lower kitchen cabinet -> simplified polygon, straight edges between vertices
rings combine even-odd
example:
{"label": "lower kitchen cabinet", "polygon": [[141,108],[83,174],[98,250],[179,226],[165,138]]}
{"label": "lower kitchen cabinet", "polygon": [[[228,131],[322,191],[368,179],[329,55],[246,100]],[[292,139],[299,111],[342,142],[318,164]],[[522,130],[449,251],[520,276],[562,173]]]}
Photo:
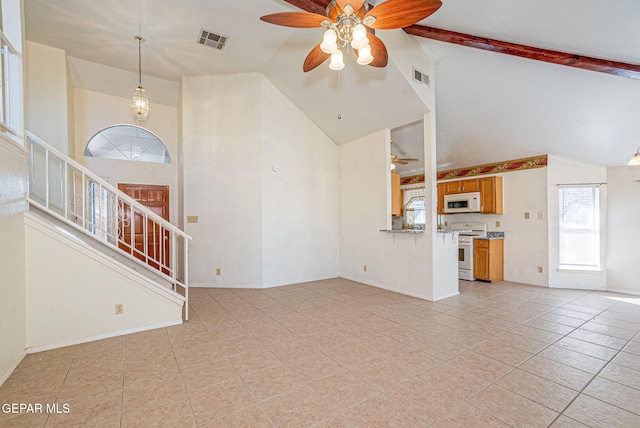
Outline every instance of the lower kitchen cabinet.
{"label": "lower kitchen cabinet", "polygon": [[504,239],[474,239],[474,277],[479,280],[494,282],[502,281],[504,278]]}

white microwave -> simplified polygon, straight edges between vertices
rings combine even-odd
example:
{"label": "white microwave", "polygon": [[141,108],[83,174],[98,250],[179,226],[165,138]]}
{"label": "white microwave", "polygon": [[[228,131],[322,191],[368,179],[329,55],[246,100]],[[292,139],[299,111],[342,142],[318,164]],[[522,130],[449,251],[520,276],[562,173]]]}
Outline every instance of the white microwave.
{"label": "white microwave", "polygon": [[452,194],[444,196],[444,213],[476,213],[480,212],[480,192],[469,192],[471,193]]}

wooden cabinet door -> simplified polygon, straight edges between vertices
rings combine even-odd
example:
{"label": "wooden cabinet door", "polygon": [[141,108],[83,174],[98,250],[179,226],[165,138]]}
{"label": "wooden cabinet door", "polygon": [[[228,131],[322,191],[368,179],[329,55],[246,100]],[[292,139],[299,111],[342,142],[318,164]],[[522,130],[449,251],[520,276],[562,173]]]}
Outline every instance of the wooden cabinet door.
{"label": "wooden cabinet door", "polygon": [[493,177],[486,177],[479,180],[481,199],[481,213],[486,214],[502,214],[503,212],[502,177],[495,176]]}
{"label": "wooden cabinet door", "polygon": [[437,186],[437,193],[438,197],[437,208],[437,213],[440,214],[445,214],[444,211],[444,203],[445,187],[444,183],[438,183]]}
{"label": "wooden cabinet door", "polygon": [[485,240],[475,239],[474,242],[474,277],[477,279],[490,281],[490,260],[489,241]]}
{"label": "wooden cabinet door", "polygon": [[494,282],[502,281],[504,278],[504,239],[489,240],[485,239],[474,239],[474,276],[476,279]]}
{"label": "wooden cabinet door", "polygon": [[391,177],[391,181],[392,203],[392,216],[398,216],[402,215],[403,202],[403,198],[402,191],[400,188],[400,175],[392,172]]}
{"label": "wooden cabinet door", "polygon": [[450,182],[446,182],[442,184],[444,184],[445,194],[455,194],[460,193],[460,181],[454,181]]}
{"label": "wooden cabinet door", "polygon": [[474,192],[479,192],[480,190],[480,180],[473,179],[471,180],[465,180],[461,182],[461,192],[465,193]]}

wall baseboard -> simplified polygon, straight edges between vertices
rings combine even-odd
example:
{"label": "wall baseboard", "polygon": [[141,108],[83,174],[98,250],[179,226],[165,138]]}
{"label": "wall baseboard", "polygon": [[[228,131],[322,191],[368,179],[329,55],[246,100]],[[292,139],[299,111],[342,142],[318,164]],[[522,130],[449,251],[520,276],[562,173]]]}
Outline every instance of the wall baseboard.
{"label": "wall baseboard", "polygon": [[27,354],[27,352],[23,350],[16,359],[7,369],[4,373],[0,374],[0,386],[4,384],[4,383],[11,375],[22,361]]}
{"label": "wall baseboard", "polygon": [[630,290],[614,288],[607,288],[605,291],[611,292],[624,294],[635,295],[640,296],[640,291],[634,290]]}
{"label": "wall baseboard", "polygon": [[162,328],[164,328],[182,324],[182,321],[178,322],[169,322],[133,329],[119,331],[70,341],[53,344],[42,345],[31,347],[27,347],[26,353],[31,354],[80,344],[106,339],[119,336]]}
{"label": "wall baseboard", "polygon": [[[372,281],[365,281],[359,278],[341,275],[340,278],[349,280],[382,289],[418,298],[423,300],[432,301],[426,296],[421,294],[410,292],[400,290],[392,287],[388,287],[381,284],[370,282]],[[449,297],[451,296],[446,296]]]}
{"label": "wall baseboard", "polygon": [[218,283],[190,283],[190,288],[218,288],[241,289],[265,289],[289,285],[300,284],[311,282],[335,279],[339,278],[339,274],[334,276],[301,279],[292,281],[269,283],[258,285],[245,284],[241,285],[233,285]]}

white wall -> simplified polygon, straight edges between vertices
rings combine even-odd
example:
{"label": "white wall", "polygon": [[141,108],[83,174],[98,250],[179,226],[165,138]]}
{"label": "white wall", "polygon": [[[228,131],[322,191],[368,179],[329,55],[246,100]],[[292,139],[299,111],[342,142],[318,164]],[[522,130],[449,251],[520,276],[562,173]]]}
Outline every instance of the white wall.
{"label": "white wall", "polygon": [[339,226],[338,147],[266,78],[261,76],[262,206],[262,251],[263,283],[265,287],[339,276]]}
{"label": "white wall", "polygon": [[[26,302],[27,316],[26,345],[30,352],[43,350],[164,326],[180,324],[182,320],[182,301],[176,298],[170,299],[146,285],[151,281],[145,278],[132,278],[107,256],[66,234],[62,233],[32,214],[25,214],[26,280]],[[115,304],[124,304],[124,314],[115,315]]]}
{"label": "white wall", "polygon": [[26,45],[27,107],[26,128],[63,153],[68,155],[73,153],[69,150],[70,138],[68,131],[69,120],[67,96],[68,92],[67,65],[65,51],[38,44],[28,41]]}
{"label": "white wall", "polygon": [[[198,223],[185,223],[185,231],[194,237],[190,247],[190,280],[193,285],[227,287],[263,287],[338,276],[337,240],[338,228],[337,147],[318,128],[268,81],[258,73],[248,73],[184,78],[183,86],[184,211],[186,216],[199,216]],[[221,275],[216,275],[216,269],[221,269]]]}
{"label": "white wall", "polygon": [[638,217],[640,210],[640,166],[622,166],[607,169],[608,189],[608,216],[607,229],[608,233],[607,248],[608,255],[607,260],[607,284],[608,290],[640,294],[640,251],[638,247],[640,240],[640,227],[638,227]]}
{"label": "white wall", "polygon": [[549,263],[549,287],[572,288],[596,290],[602,290],[607,288],[607,213],[608,189],[606,184],[600,187],[601,227],[601,271],[581,271],[559,270],[559,201],[558,184],[586,184],[607,183],[607,171],[605,167],[601,167],[561,158],[556,156],[549,156],[547,169],[548,177],[548,207],[549,229],[548,233]]}
{"label": "white wall", "polygon": [[[141,124],[135,122],[132,117],[130,107],[130,99],[126,98],[79,89],[75,89],[74,103],[75,129],[75,159],[115,187],[119,183],[170,185],[170,219],[173,224],[177,224],[178,208],[178,170],[179,156],[177,128],[178,124],[177,107],[151,103],[149,116],[146,122]],[[163,164],[84,157],[84,151],[89,140],[99,131],[114,124],[134,124],[145,128],[152,132],[161,139],[169,151],[171,158],[171,164]]]}
{"label": "white wall", "polygon": [[[505,232],[504,249],[504,280],[521,283],[544,286],[548,286],[548,232],[547,199],[547,168],[533,169],[509,172],[495,175],[503,177],[503,192],[504,214],[451,214],[441,216],[442,222],[446,221],[449,227],[452,222],[483,222],[487,223],[489,231]],[[525,220],[525,212],[530,212],[530,218]],[[543,273],[538,272],[538,266],[543,267]],[[538,219],[538,213],[542,213],[544,218]],[[501,226],[495,225],[498,220]]]}
{"label": "white wall", "polygon": [[[262,282],[262,179],[260,121],[260,80],[258,74],[232,74],[219,76],[188,77],[183,80],[184,206],[185,216],[199,216],[199,223],[185,223],[185,231],[194,238],[190,246],[189,265],[190,282],[194,285],[222,285],[230,287],[260,287]],[[220,268],[222,276],[215,276],[216,268]]]}
{"label": "white wall", "polygon": [[388,228],[390,205],[388,198],[388,191],[390,178],[388,165],[390,130],[382,130],[370,135],[339,146],[340,166],[340,276],[344,278],[426,299],[433,300],[433,285],[431,253],[431,230],[421,234],[393,234],[379,231]]}
{"label": "white wall", "polygon": [[24,356],[26,344],[25,246],[24,239],[23,212],[27,209],[26,196],[28,183],[27,172],[27,155],[22,149],[0,136],[0,235],[1,239],[0,252],[0,385],[5,381]]}

